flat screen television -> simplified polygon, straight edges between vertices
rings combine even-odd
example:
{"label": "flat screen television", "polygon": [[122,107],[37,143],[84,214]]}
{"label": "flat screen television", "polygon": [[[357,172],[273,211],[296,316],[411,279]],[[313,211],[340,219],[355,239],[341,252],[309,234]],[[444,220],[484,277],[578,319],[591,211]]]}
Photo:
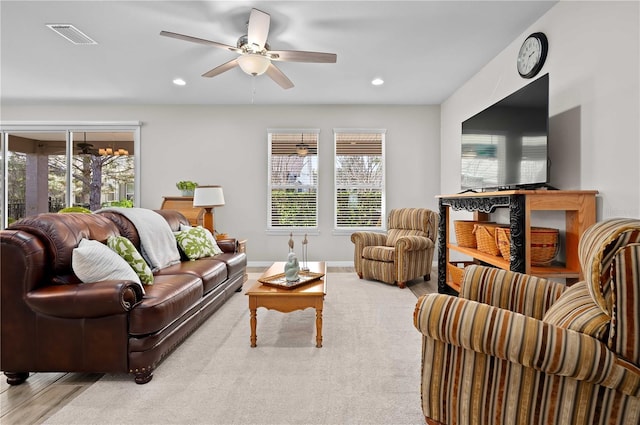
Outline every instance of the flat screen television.
{"label": "flat screen television", "polygon": [[461,144],[461,188],[465,191],[472,190],[476,191],[530,188],[542,187],[548,184],[549,173],[548,158],[548,131],[549,115],[548,111],[549,75],[544,75],[463,122]]}

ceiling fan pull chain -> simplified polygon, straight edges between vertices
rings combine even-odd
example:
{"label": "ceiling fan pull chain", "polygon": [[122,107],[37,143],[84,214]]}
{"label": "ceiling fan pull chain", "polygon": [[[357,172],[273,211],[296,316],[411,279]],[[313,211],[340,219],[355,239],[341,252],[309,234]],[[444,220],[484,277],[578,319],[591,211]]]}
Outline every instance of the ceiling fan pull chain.
{"label": "ceiling fan pull chain", "polygon": [[255,76],[251,76],[252,86],[251,103],[253,106],[254,102],[255,94],[256,90],[256,86],[255,82],[256,80],[256,76],[254,75]]}

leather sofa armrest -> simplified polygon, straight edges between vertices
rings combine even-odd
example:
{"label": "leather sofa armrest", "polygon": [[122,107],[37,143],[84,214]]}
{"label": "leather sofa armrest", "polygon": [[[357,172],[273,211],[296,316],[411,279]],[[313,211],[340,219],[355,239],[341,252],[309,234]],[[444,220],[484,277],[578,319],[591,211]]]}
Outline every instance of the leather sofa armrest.
{"label": "leather sofa armrest", "polygon": [[130,311],[136,304],[142,300],[142,290],[138,283],[127,281],[116,281],[112,280],[92,283],[63,285],[54,285],[43,287],[26,293],[26,302],[31,309],[39,313],[62,318],[89,318],[120,314]]}
{"label": "leather sofa armrest", "polygon": [[228,253],[233,253],[237,252],[238,243],[237,239],[223,239],[215,241],[217,244],[223,252]]}

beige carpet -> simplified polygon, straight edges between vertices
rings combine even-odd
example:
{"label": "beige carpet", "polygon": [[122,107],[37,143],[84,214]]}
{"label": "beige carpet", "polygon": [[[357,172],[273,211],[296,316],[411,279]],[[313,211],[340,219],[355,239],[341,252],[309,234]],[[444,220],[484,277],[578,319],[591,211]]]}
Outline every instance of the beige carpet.
{"label": "beige carpet", "polygon": [[[164,361],[157,369],[151,382],[145,385],[136,385],[130,375],[106,375],[45,422],[49,424],[424,424],[420,403],[420,363],[421,339],[411,320],[417,296],[411,291],[380,283],[357,279],[356,273],[328,273],[328,293],[324,306],[323,348],[315,348],[315,311],[311,309],[286,314],[263,309],[258,310],[258,347],[251,349],[247,296],[237,293]],[[252,273],[245,290],[260,274]]]}

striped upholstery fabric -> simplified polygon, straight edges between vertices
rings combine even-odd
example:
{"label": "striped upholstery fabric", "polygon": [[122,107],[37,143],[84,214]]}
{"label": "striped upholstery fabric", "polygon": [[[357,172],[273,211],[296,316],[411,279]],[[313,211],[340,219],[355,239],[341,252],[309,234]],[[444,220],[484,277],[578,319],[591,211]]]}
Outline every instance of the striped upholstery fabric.
{"label": "striped upholstery fabric", "polygon": [[614,305],[612,322],[614,330],[610,333],[609,347],[621,356],[637,365],[640,365],[640,244],[631,244],[617,251],[613,261],[612,276],[612,281],[616,283],[614,293]]}
{"label": "striped upholstery fabric", "polygon": [[640,243],[640,219],[613,219],[592,225],[584,234],[579,243],[579,256],[588,286],[595,301],[611,318],[608,343],[610,348],[626,359],[636,364],[640,364],[640,295],[639,262],[638,249],[632,247]]}
{"label": "striped upholstery fabric", "polygon": [[[638,220],[610,220],[593,226],[583,236],[580,246],[582,264],[598,282],[587,280],[565,289],[564,285],[512,272],[474,265],[466,269],[459,298],[433,293],[422,297],[416,303],[414,325],[423,334],[422,361],[422,407],[426,418],[445,424],[501,424],[640,425],[640,369],[638,341],[640,337],[640,243],[636,242]],[[586,255],[601,255],[595,263]],[[588,241],[600,245],[598,249],[588,245]],[[599,293],[599,302],[593,294],[595,287]]]}
{"label": "striped upholstery fabric", "polygon": [[363,252],[366,247],[373,246],[384,246],[386,242],[386,234],[371,232],[356,232],[351,235],[351,241],[355,244],[354,253],[354,266],[357,274],[362,276],[363,264]]}
{"label": "striped upholstery fabric", "polygon": [[438,216],[434,212],[428,209],[420,208],[403,208],[392,210],[389,214],[387,227],[388,231],[387,246],[394,246],[400,236],[424,236],[434,241],[436,240]]}
{"label": "striped upholstery fabric", "polygon": [[466,266],[461,287],[460,297],[480,302],[526,315],[534,318],[541,319],[550,306],[559,298],[565,289],[565,285],[537,277],[496,268],[491,268],[474,265]]}
{"label": "striped upholstery fabric", "polygon": [[563,294],[546,313],[543,319],[544,322],[563,328],[578,331],[594,337],[606,343],[608,339],[608,334],[610,318],[593,300],[586,281],[575,284],[566,290]]}
{"label": "striped upholstery fabric", "polygon": [[640,220],[635,219],[614,219],[595,224],[585,231],[579,242],[579,255],[582,268],[595,300],[601,308],[611,314],[613,307],[613,288],[611,284],[611,275],[610,270],[615,255],[620,248],[631,243],[640,243]]}
{"label": "striped upholstery fabric", "polygon": [[351,235],[351,239],[355,246],[354,255],[354,263],[356,271],[361,278],[376,280],[401,286],[407,281],[420,277],[428,277],[431,272],[437,235],[438,214],[428,209],[418,208],[393,209],[389,214],[387,234],[368,232],[355,232]]}
{"label": "striped upholstery fabric", "polygon": [[395,257],[395,247],[379,246],[368,246],[363,249],[362,253],[362,257],[366,259],[371,260],[394,263]]}

